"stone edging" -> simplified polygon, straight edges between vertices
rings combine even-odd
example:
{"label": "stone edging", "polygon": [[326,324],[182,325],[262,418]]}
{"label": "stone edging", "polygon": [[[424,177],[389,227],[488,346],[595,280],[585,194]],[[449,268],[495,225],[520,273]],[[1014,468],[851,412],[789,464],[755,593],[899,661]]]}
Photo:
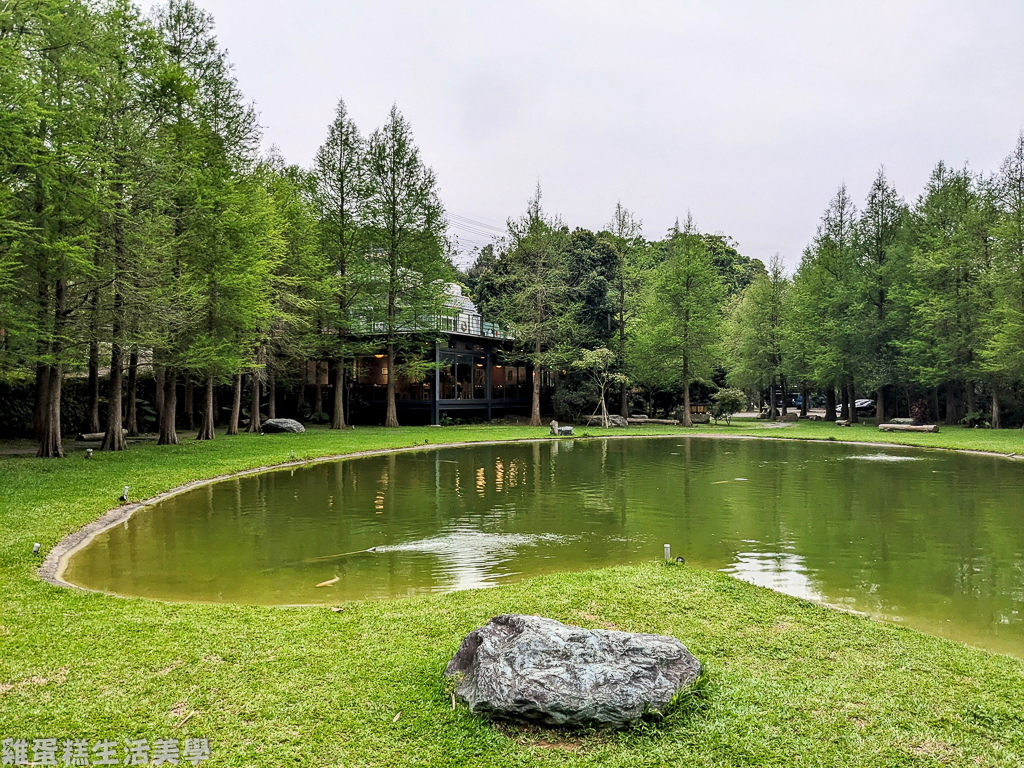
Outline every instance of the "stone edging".
{"label": "stone edging", "polygon": [[[228,479],[284,469],[346,459],[409,452],[475,446],[541,442],[549,441],[550,437],[415,445],[396,448],[367,450],[292,461],[253,468],[193,481],[173,488],[145,500],[110,510],[99,518],[66,536],[50,549],[37,571],[42,580],[57,586],[85,591],[94,591],[66,581],[63,576],[67,563],[71,556],[86,546],[98,535],[126,521],[138,511],[184,492]],[[656,435],[616,435],[564,438],[560,439],[624,439],[640,437],[653,438],[672,438],[687,437],[725,439],[782,440],[875,447],[952,451],[974,455],[998,457],[1014,460],[1024,459],[1022,455],[964,449],[952,449],[891,443],[766,436],[713,434],[702,433],[689,435],[672,433]]]}

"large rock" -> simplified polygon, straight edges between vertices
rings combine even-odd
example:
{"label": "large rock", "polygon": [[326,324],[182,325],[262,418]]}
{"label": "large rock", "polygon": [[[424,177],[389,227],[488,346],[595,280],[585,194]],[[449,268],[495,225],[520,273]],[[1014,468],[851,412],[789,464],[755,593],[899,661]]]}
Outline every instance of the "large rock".
{"label": "large rock", "polygon": [[297,421],[290,419],[279,418],[277,419],[270,419],[263,422],[262,427],[262,431],[268,433],[301,433],[305,432],[304,426]]}
{"label": "large rock", "polygon": [[[609,414],[607,418],[609,428],[610,427],[628,427],[629,425],[628,420],[620,415],[616,414]],[[587,417],[588,426],[602,426],[602,417],[598,415],[592,415]]]}
{"label": "large rock", "polygon": [[472,713],[559,726],[620,726],[637,719],[650,710],[664,711],[676,693],[690,686],[701,675],[701,664],[678,639],[664,636],[577,628],[550,619],[516,614],[496,616],[488,624],[470,633],[446,668],[445,675],[463,674],[455,693],[468,703]]}

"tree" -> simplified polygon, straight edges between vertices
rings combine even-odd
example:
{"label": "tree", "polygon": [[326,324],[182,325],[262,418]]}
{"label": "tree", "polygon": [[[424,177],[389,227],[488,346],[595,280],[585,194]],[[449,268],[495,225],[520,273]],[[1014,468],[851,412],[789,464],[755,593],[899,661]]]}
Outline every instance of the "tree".
{"label": "tree", "polygon": [[63,457],[61,437],[61,400],[64,372],[72,363],[82,335],[75,319],[97,286],[94,244],[96,205],[95,159],[101,112],[95,54],[90,45],[97,33],[94,16],[83,2],[42,2],[17,7],[1,22],[5,64],[12,53],[24,57],[24,69],[16,64],[12,95],[14,103],[27,100],[26,89],[34,93],[23,122],[14,118],[15,133],[2,142],[25,141],[24,148],[6,150],[7,158],[18,157],[26,164],[6,169],[8,181],[14,173],[13,197],[5,195],[10,218],[5,228],[14,235],[12,249],[17,256],[24,304],[19,348],[28,364],[35,368],[36,388],[35,428],[40,440],[38,457]]}
{"label": "tree", "polygon": [[[152,256],[160,250],[153,240],[163,234],[153,220],[157,205],[154,180],[157,175],[149,159],[155,152],[156,129],[161,116],[161,102],[153,98],[164,62],[160,40],[156,32],[126,0],[115,0],[100,18],[108,55],[102,63],[104,77],[101,170],[99,229],[104,276],[109,284],[103,315],[109,317],[110,371],[106,427],[101,451],[125,450],[122,401],[126,347],[134,341],[131,337],[143,324],[148,307],[144,287],[152,281]],[[98,338],[90,339],[90,378],[94,377]],[[93,399],[92,408],[97,418],[98,403]],[[94,294],[95,305],[99,306],[98,293]]]}
{"label": "tree", "polygon": [[[639,272],[638,257],[646,245],[642,235],[642,221],[618,202],[611,221],[606,227],[611,237],[616,263],[609,284],[610,299],[615,311],[617,354],[620,365],[626,365],[628,326],[633,318],[634,298],[639,288]],[[628,376],[623,376],[620,381],[620,415],[625,418],[629,416]]]}
{"label": "tree", "polygon": [[744,393],[738,389],[724,388],[712,394],[712,415],[717,425],[718,419],[724,419],[729,426],[732,416],[736,413],[742,411],[746,404],[746,399]]}
{"label": "tree", "polygon": [[606,402],[606,394],[610,387],[628,382],[626,375],[613,370],[616,362],[616,357],[615,353],[604,347],[593,350],[582,349],[579,357],[571,363],[572,367],[584,374],[597,389],[599,396],[598,410],[601,415],[602,427],[609,427],[608,412]]}
{"label": "tree", "polygon": [[374,316],[374,330],[379,331],[387,351],[387,406],[385,426],[398,427],[395,397],[396,379],[403,373],[415,374],[426,365],[418,356],[425,338],[435,337],[438,318],[446,312],[445,285],[455,272],[447,253],[445,212],[438,196],[436,176],[422,161],[408,122],[393,105],[387,123],[369,137],[366,155],[367,191],[365,197],[365,225],[373,253],[367,283],[372,305],[382,310]]}
{"label": "tree", "polygon": [[366,233],[362,226],[366,204],[364,196],[367,192],[365,144],[343,101],[339,99],[334,120],[329,127],[327,139],[317,152],[311,177],[314,185],[313,198],[319,225],[319,246],[325,267],[324,276],[323,323],[331,333],[326,352],[334,359],[336,373],[335,400],[331,429],[342,429],[346,426],[344,408],[344,379],[347,360],[362,352],[368,351],[366,342],[356,337],[358,303],[366,289],[369,278],[366,254]]}
{"label": "tree", "polygon": [[[160,89],[168,104],[160,133],[170,246],[161,268],[162,281],[154,296],[160,324],[154,343],[154,361],[164,369],[159,444],[176,444],[176,396],[178,372],[187,371],[206,381],[205,404],[199,438],[213,437],[213,392],[217,382],[250,366],[257,347],[251,334],[263,308],[246,303],[256,283],[271,271],[258,263],[267,220],[266,195],[246,172],[252,170],[259,133],[253,109],[244,102],[225,54],[216,43],[212,18],[189,0],[172,0],[156,14],[170,67]],[[271,248],[269,258],[277,256]]]}
{"label": "tree", "polygon": [[910,308],[910,335],[900,346],[906,356],[909,372],[922,387],[945,387],[947,423],[955,423],[964,415],[963,402],[957,395],[959,389],[965,390],[966,412],[977,413],[975,386],[982,375],[980,355],[985,318],[988,312],[990,283],[983,278],[993,258],[994,243],[991,237],[994,213],[991,197],[966,169],[953,170],[940,162],[933,171],[925,191],[910,213],[909,232],[913,281],[907,292],[907,302]]}
{"label": "tree", "polygon": [[775,395],[776,385],[780,383],[785,394],[784,342],[785,314],[790,283],[785,274],[781,257],[777,253],[772,259],[767,273],[758,275],[734,301],[728,318],[727,329],[727,342],[729,351],[727,380],[733,385],[750,390],[769,389],[769,417],[775,420],[777,413]]}
{"label": "tree", "polygon": [[863,314],[859,312],[858,278],[859,272],[855,240],[857,213],[844,183],[830,202],[823,216],[813,242],[806,249],[793,281],[792,323],[787,339],[799,349],[798,357],[806,363],[808,377],[827,392],[826,420],[835,420],[836,401],[835,394],[836,386],[840,391],[844,418],[855,418],[855,412],[850,407],[856,372],[856,363],[863,358],[858,351],[863,342],[863,329],[860,324]]}
{"label": "tree", "polygon": [[693,426],[690,411],[690,386],[694,381],[710,379],[713,368],[719,357],[721,338],[721,309],[725,291],[720,278],[713,266],[707,245],[696,229],[692,217],[688,217],[684,230],[676,226],[670,233],[668,240],[668,258],[659,268],[646,297],[647,305],[646,318],[649,325],[643,332],[657,341],[652,345],[665,359],[675,380],[681,385],[683,392],[683,426]]}
{"label": "tree", "polygon": [[996,302],[986,322],[984,347],[981,351],[982,368],[992,379],[991,427],[998,428],[1002,425],[1000,410],[1000,389],[1013,382],[1024,380],[1024,131],[1022,131],[1011,154],[1003,161],[994,189],[999,211],[992,232],[995,243],[995,255],[992,286]]}
{"label": "tree", "polygon": [[856,240],[860,265],[859,276],[861,300],[865,316],[858,325],[863,329],[864,337],[860,348],[863,359],[858,367],[863,370],[865,383],[875,386],[878,421],[884,420],[887,409],[886,389],[897,382],[901,374],[896,343],[906,331],[905,304],[898,300],[900,292],[909,280],[907,250],[900,241],[907,207],[886,178],[884,169],[880,169],[872,185],[858,225]]}
{"label": "tree", "polygon": [[543,367],[563,362],[567,356],[560,345],[565,337],[566,325],[573,313],[568,303],[569,291],[569,272],[565,257],[566,230],[559,218],[548,216],[543,209],[541,188],[539,182],[523,216],[508,221],[508,235],[504,240],[493,271],[481,278],[477,293],[482,312],[496,317],[516,341],[516,354],[532,364],[533,374],[530,425],[541,425],[540,408],[541,373]]}

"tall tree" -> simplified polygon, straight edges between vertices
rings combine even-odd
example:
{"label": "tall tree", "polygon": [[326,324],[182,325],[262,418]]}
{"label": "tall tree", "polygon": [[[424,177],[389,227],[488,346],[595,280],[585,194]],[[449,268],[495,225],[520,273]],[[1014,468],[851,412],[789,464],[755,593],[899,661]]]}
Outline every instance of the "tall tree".
{"label": "tall tree", "polygon": [[446,310],[445,284],[455,274],[447,249],[445,212],[438,195],[435,173],[422,162],[408,123],[394,105],[385,126],[373,132],[367,143],[366,168],[365,223],[375,262],[370,268],[367,288],[380,312],[374,319],[374,329],[380,332],[387,354],[387,400],[385,426],[397,428],[396,381],[403,373],[415,374],[423,365],[419,354],[426,338],[436,336],[437,320]]}
{"label": "tall tree", "polygon": [[[124,440],[122,398],[126,346],[137,340],[131,337],[144,324],[147,307],[145,286],[152,282],[152,256],[161,250],[154,240],[164,234],[156,222],[159,190],[156,180],[160,173],[150,159],[158,154],[155,150],[156,129],[161,118],[161,100],[154,97],[163,68],[163,52],[157,32],[127,0],[113,0],[100,18],[108,55],[103,60],[103,108],[100,200],[102,213],[99,223],[105,277],[110,286],[104,306],[104,316],[109,318],[110,370],[107,400],[108,406],[102,450],[125,450]],[[91,339],[90,376],[97,338]]]}
{"label": "tall tree", "polygon": [[329,330],[330,336],[323,352],[333,359],[336,376],[332,429],[343,429],[346,425],[344,406],[344,384],[347,362],[361,352],[367,351],[367,344],[357,336],[358,305],[367,289],[368,269],[366,232],[363,227],[367,191],[365,142],[350,115],[343,100],[339,99],[334,120],[329,127],[327,139],[317,152],[313,166],[314,197],[319,223],[319,243],[325,266],[324,283],[323,322]]}
{"label": "tall tree", "polygon": [[983,276],[992,257],[991,220],[993,212],[987,196],[966,169],[954,170],[940,162],[933,171],[925,191],[912,210],[910,220],[911,264],[914,280],[908,292],[908,302],[911,308],[911,333],[901,347],[907,356],[909,370],[919,385],[927,387],[944,386],[946,396],[946,420],[955,424],[968,411],[976,411],[975,387],[982,375],[980,357],[988,288]]}
{"label": "tall tree", "polygon": [[995,304],[986,322],[984,347],[981,352],[983,370],[991,377],[992,399],[990,422],[993,428],[1001,428],[1000,389],[1024,380],[1024,131],[1021,131],[1011,154],[1003,161],[994,186],[998,207],[997,219],[992,229],[996,252],[991,282],[996,298]]}
{"label": "tall tree", "polygon": [[[258,233],[266,219],[265,196],[246,174],[253,167],[259,134],[254,109],[244,102],[230,65],[213,32],[213,19],[190,0],[172,0],[157,12],[157,25],[163,37],[169,67],[162,91],[168,102],[162,132],[167,205],[165,214],[171,224],[170,247],[164,266],[160,307],[161,331],[154,354],[163,367],[163,407],[160,414],[159,444],[177,444],[176,421],[177,379],[180,371],[189,371],[206,381],[206,404],[212,409],[214,388],[219,378],[238,373],[250,365],[258,347],[246,332],[255,313],[238,296],[244,296],[261,270],[251,277],[238,273],[236,259],[249,264]],[[213,412],[204,413],[199,437],[212,438]]]}
{"label": "tall tree", "polygon": [[790,283],[785,273],[781,257],[777,253],[772,259],[766,274],[759,274],[734,301],[728,319],[727,327],[728,355],[727,369],[729,384],[747,390],[770,389],[769,416],[773,419],[777,416],[776,386],[781,383],[785,394],[784,340],[787,323],[785,312],[789,305],[788,294]]}
{"label": "tall tree", "polygon": [[[618,201],[612,219],[606,228],[612,239],[615,267],[609,282],[609,292],[615,315],[615,347],[620,365],[625,365],[627,358],[627,339],[629,332],[628,326],[632,319],[633,300],[638,290],[639,283],[637,258],[645,246],[642,231],[642,221]],[[620,415],[627,418],[629,414],[628,377],[624,375],[619,381],[620,393]]]}
{"label": "tall tree", "polygon": [[823,215],[813,242],[806,250],[794,278],[792,309],[794,321],[789,337],[800,349],[800,357],[807,362],[809,376],[815,384],[825,389],[827,394],[826,419],[835,420],[835,388],[840,390],[844,418],[853,418],[850,405],[860,348],[863,343],[863,329],[859,326],[864,314],[859,311],[858,280],[859,270],[855,241],[857,213],[846,187],[842,184]]}
{"label": "tall tree", "polygon": [[873,183],[859,221],[856,238],[860,264],[859,277],[861,299],[865,316],[859,325],[864,335],[860,349],[864,359],[859,367],[864,373],[864,382],[875,387],[876,412],[879,422],[885,419],[887,408],[886,390],[900,379],[897,342],[906,331],[906,304],[898,300],[900,288],[909,280],[907,250],[900,241],[907,207],[886,178],[884,169],[880,169]]}
{"label": "tall tree", "polygon": [[523,216],[508,221],[508,234],[503,242],[493,270],[482,276],[476,292],[482,311],[497,318],[516,341],[516,354],[531,364],[533,369],[530,425],[541,425],[540,406],[541,380],[544,367],[563,362],[566,357],[565,350],[560,347],[566,334],[566,322],[573,314],[569,306],[569,271],[565,256],[565,245],[568,235],[562,222],[557,216],[549,216],[543,209],[541,188],[539,182]]}
{"label": "tall tree", "polygon": [[683,391],[683,426],[693,426],[690,411],[690,387],[695,381],[710,380],[713,368],[719,358],[722,339],[722,306],[725,290],[720,277],[715,269],[706,243],[697,230],[689,215],[682,231],[676,226],[668,236],[668,258],[660,266],[646,298],[648,304],[646,333],[660,339],[664,355]]}

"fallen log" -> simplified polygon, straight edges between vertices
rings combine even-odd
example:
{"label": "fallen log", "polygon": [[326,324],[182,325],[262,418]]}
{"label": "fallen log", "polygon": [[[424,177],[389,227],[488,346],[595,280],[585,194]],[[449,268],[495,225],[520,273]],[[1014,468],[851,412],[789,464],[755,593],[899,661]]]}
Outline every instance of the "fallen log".
{"label": "fallen log", "polygon": [[[81,433],[76,437],[76,441],[86,442],[91,441],[102,441],[105,436],[106,432],[99,432],[97,433]],[[122,428],[122,434],[127,436],[127,430]]]}
{"label": "fallen log", "polygon": [[938,433],[939,429],[938,425],[917,425],[894,423],[879,424],[880,431],[890,432],[895,431],[921,432],[932,433]]}
{"label": "fallen log", "polygon": [[679,420],[675,419],[640,418],[629,417],[626,421],[632,425],[652,424],[665,425],[679,425]]}

